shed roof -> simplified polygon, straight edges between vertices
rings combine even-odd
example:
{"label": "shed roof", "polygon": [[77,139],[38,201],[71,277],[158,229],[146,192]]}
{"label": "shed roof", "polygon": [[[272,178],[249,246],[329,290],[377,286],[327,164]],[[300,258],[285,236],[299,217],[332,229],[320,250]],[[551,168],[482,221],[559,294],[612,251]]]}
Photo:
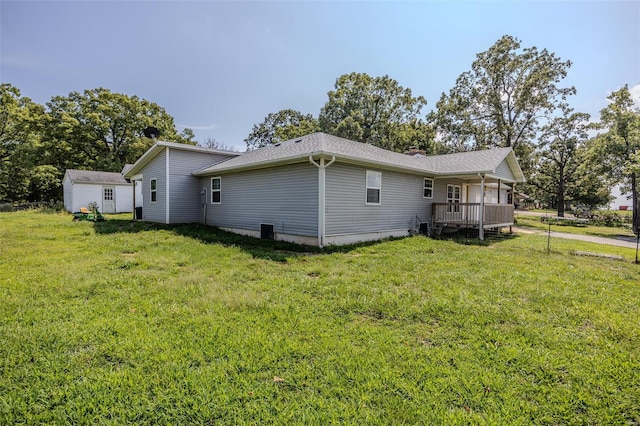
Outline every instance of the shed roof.
{"label": "shed roof", "polygon": [[65,173],[66,175],[72,183],[97,183],[120,184],[129,184],[122,174],[117,172],[92,171],[88,170],[67,169]]}
{"label": "shed roof", "polygon": [[332,156],[349,163],[368,165],[436,176],[490,174],[495,172],[497,168],[505,159],[509,162],[517,181],[524,181],[524,177],[511,148],[499,148],[495,149],[434,156],[412,156],[387,150],[369,144],[353,141],[319,132],[299,138],[247,152],[240,156],[194,172],[196,176],[210,175],[216,173],[255,169],[296,162],[307,161],[309,156]]}

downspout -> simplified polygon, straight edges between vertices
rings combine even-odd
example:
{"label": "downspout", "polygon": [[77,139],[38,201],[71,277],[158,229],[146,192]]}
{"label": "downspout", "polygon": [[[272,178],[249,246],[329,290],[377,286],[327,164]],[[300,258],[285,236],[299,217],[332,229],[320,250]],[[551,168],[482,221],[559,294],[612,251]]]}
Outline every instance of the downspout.
{"label": "downspout", "polygon": [[325,200],[326,187],[325,182],[326,175],[325,171],[335,160],[335,156],[332,156],[332,160],[325,164],[325,158],[319,158],[320,163],[317,163],[312,156],[309,156],[310,163],[317,167],[319,171],[318,180],[318,245],[321,249],[324,245],[326,217]]}
{"label": "downspout", "polygon": [[480,240],[484,240],[484,209],[485,187],[485,175],[480,175],[481,179],[481,197],[480,204],[479,227],[479,238]]}
{"label": "downspout", "polygon": [[166,201],[165,203],[166,215],[165,220],[166,224],[170,224],[170,165],[170,161],[169,154],[170,150],[169,147],[166,147],[166,163],[165,176],[166,186],[165,197]]}

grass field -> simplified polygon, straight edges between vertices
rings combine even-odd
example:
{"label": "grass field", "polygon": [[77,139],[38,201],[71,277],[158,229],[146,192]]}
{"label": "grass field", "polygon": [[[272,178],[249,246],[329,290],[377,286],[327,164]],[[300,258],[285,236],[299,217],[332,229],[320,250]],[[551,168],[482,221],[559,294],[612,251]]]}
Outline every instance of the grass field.
{"label": "grass field", "polygon": [[[612,227],[588,225],[589,226],[575,226],[552,223],[551,226],[551,231],[583,235],[588,235],[602,237],[635,237],[630,226],[626,227]],[[549,224],[541,221],[541,217],[537,216],[529,216],[521,214],[516,217],[517,225],[547,231],[549,228]]]}
{"label": "grass field", "polygon": [[[640,423],[640,266],[633,264],[634,250],[562,240],[555,241],[548,255],[544,236],[528,235],[481,243],[470,240],[436,240],[420,237],[321,251],[302,247],[250,239],[199,226],[163,226],[129,222],[129,215],[112,216],[104,223],[72,222],[69,215],[28,212],[0,214],[0,424],[478,424],[636,424]],[[624,261],[574,256],[573,250],[623,255]]]}

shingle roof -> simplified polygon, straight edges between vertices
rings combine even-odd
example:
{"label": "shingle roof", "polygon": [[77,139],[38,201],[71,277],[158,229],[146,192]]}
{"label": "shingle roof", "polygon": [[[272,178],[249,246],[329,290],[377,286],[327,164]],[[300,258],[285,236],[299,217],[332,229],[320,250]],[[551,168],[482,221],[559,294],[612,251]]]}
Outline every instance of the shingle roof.
{"label": "shingle roof", "polygon": [[353,141],[323,133],[315,133],[303,137],[247,152],[242,155],[224,162],[193,172],[194,175],[208,175],[215,173],[253,169],[307,160],[309,156],[323,155],[334,156],[344,161],[359,164],[365,164],[407,171],[437,175],[460,175],[493,172],[500,163],[514,152],[509,148],[499,148],[495,149],[425,157],[421,156],[411,156],[386,150],[369,144]]}
{"label": "shingle roof", "polygon": [[75,183],[101,183],[124,184],[129,184],[120,173],[116,172],[93,171],[83,170],[67,169],[66,173],[71,181]]}

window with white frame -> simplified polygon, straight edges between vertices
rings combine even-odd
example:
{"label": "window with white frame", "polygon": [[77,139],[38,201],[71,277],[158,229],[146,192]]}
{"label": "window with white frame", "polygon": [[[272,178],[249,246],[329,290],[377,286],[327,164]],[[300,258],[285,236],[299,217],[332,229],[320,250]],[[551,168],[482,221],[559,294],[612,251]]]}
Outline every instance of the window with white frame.
{"label": "window with white frame", "polygon": [[[455,204],[459,204],[461,200],[461,187],[458,185],[447,185],[447,203]],[[460,205],[451,205],[453,206],[448,206],[447,211],[450,212],[460,212]]]}
{"label": "window with white frame", "polygon": [[150,180],[150,199],[152,203],[158,202],[157,201],[157,180],[158,179],[154,178]]}
{"label": "window with white frame", "polygon": [[432,178],[424,178],[423,195],[424,198],[429,198],[429,199],[433,198],[433,186],[434,182]]}
{"label": "window with white frame", "polygon": [[381,186],[382,172],[366,170],[366,204],[375,205],[381,205]]}
{"label": "window with white frame", "polygon": [[221,177],[213,177],[215,178],[211,178],[211,203],[213,204],[217,204],[221,203]]}

